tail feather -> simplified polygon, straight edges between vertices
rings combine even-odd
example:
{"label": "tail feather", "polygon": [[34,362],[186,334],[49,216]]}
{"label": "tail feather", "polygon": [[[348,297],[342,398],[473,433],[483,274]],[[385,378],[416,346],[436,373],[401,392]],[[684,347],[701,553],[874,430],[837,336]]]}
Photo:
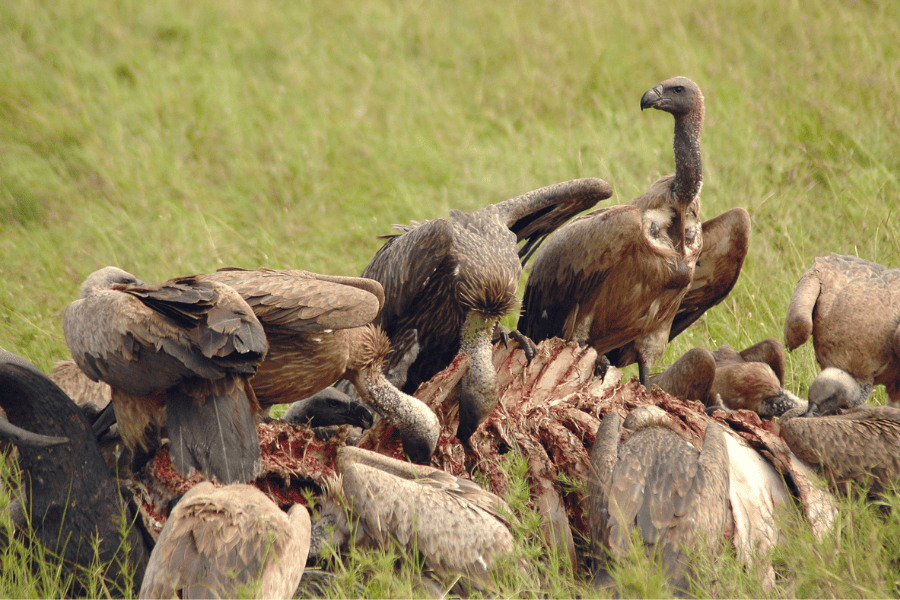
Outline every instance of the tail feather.
{"label": "tail feather", "polygon": [[252,391],[241,377],[228,376],[216,381],[196,380],[168,391],[167,403],[168,427],[172,464],[185,477],[195,468],[207,478],[214,478],[224,484],[249,482],[256,478],[260,469],[260,453],[253,408]]}

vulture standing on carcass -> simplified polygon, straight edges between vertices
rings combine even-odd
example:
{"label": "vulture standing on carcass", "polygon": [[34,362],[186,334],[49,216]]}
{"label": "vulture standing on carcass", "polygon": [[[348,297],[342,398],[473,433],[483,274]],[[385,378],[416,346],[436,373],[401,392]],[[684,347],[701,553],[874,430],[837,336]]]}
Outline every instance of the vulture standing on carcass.
{"label": "vulture standing on carcass", "polygon": [[879,264],[856,257],[833,254],[827,257],[818,257],[810,269],[801,276],[789,305],[784,328],[786,347],[791,351],[805,343],[812,334],[816,360],[822,370],[809,388],[810,403],[820,407],[823,415],[833,412],[837,406],[861,406],[865,404],[873,385],[884,384],[891,403],[900,407],[900,269],[888,269]]}
{"label": "vulture standing on carcass", "polygon": [[[404,233],[391,236],[361,274],[381,282],[385,291],[385,306],[375,323],[380,324],[394,342],[412,330],[418,331],[419,354],[409,370],[403,390],[410,393],[450,364],[458,352],[470,356],[469,370],[462,379],[459,397],[460,422],[456,436],[464,444],[497,403],[497,376],[491,361],[492,335],[501,318],[514,308],[522,266],[543,238],[571,217],[611,195],[611,186],[601,179],[580,179],[548,186],[470,213],[452,209],[448,218],[395,227]],[[521,250],[517,252],[517,242],[527,239]]]}
{"label": "vulture standing on carcass", "polygon": [[269,349],[263,329],[247,303],[230,286],[194,277],[175,278],[159,285],[149,285],[117,267],[106,267],[90,275],[81,287],[81,297],[67,307],[64,317],[64,331],[67,345],[76,363],[91,380],[108,382],[112,389],[112,403],[123,441],[135,453],[153,454],[159,444],[163,427],[167,432],[173,465],[185,476],[194,469],[223,483],[247,482],[255,478],[261,461],[255,420],[260,408],[249,382]]}
{"label": "vulture standing on carcass", "polygon": [[140,592],[140,598],[292,598],[303,575],[310,544],[311,522],[306,507],[295,503],[286,514],[258,488],[243,484],[235,484],[217,488],[210,481],[204,481],[191,488],[175,505],[162,530],[150,558]]}
{"label": "vulture standing on carcass", "polygon": [[775,338],[768,338],[740,352],[735,351],[730,345],[721,345],[714,353],[699,347],[687,352],[662,373],[651,378],[651,382],[679,399],[700,401],[710,409],[719,408],[727,410],[751,410],[766,418],[774,417],[805,403],[799,398],[782,387],[785,364],[785,355],[783,345]]}
{"label": "vulture standing on carcass", "polygon": [[839,488],[849,482],[860,483],[872,498],[893,489],[900,480],[900,409],[888,406],[836,406],[834,410],[849,408],[847,412],[817,416],[821,409],[812,399],[804,416],[802,408],[790,411],[779,420],[780,434],[797,457],[824,474],[835,487]]}
{"label": "vulture standing on carcass", "polygon": [[[98,446],[90,425],[81,411],[62,390],[37,368],[17,355],[0,350],[0,405],[10,420],[0,419],[0,438],[12,441],[18,448],[18,460],[23,473],[23,492],[18,500],[38,540],[48,551],[61,557],[77,582],[86,571],[94,572],[96,559],[123,571],[104,573],[122,587],[130,580],[139,589],[152,544],[145,531],[136,507],[123,499]],[[120,589],[118,593],[131,596],[134,590]]]}
{"label": "vulture standing on carcass", "polygon": [[502,499],[470,480],[456,477],[438,469],[397,460],[369,450],[346,446],[337,451],[336,470],[339,476],[326,482],[318,514],[335,526],[329,539],[314,540],[313,545],[318,549],[325,547],[326,541],[337,547],[351,540],[358,545],[385,548],[394,543],[420,553],[424,558],[425,566],[442,579],[460,577],[468,584],[483,589],[491,586],[491,570],[498,558],[513,550],[513,538],[508,526],[511,511]]}
{"label": "vulture standing on carcass", "polygon": [[[714,550],[721,550],[724,529],[729,517],[729,456],[723,426],[714,423],[707,426],[702,449],[699,453],[674,430],[670,416],[659,407],[650,405],[632,410],[624,420],[615,411],[606,415],[598,429],[590,457],[594,472],[588,483],[588,518],[593,552],[602,565],[602,557],[621,558],[627,554],[632,541],[631,530],[637,527],[648,554],[658,553],[674,588],[687,591],[688,564],[683,547],[694,548],[705,542]],[[598,584],[603,582],[604,571],[601,567],[596,574]]]}
{"label": "vulture standing on carcass", "polygon": [[747,252],[750,227],[749,214],[742,208],[735,208],[701,225],[699,220],[702,167],[700,140],[705,108],[702,92],[694,82],[682,76],[662,82],[641,96],[641,109],[652,108],[671,113],[675,119],[674,138],[675,174],[657,180],[647,191],[627,204],[600,209],[576,219],[556,231],[537,254],[525,292],[519,329],[537,342],[554,336],[591,346],[618,368],[637,361],[640,381],[649,386],[649,367],[661,357],[668,341],[700,317],[708,309],[721,301],[735,285]]}
{"label": "vulture standing on carcass", "polygon": [[[413,462],[428,464],[437,441],[440,425],[433,411],[419,400],[395,388],[382,373],[384,359],[391,349],[390,340],[380,328],[373,325],[384,303],[384,293],[380,283],[366,278],[331,276],[296,270],[247,270],[230,268],[199,276],[204,280],[226,284],[236,290],[250,306],[262,324],[269,343],[269,351],[252,382],[257,398],[264,409],[275,403],[290,403],[304,399],[344,377],[352,383],[364,403],[397,427],[404,441],[404,448]],[[355,424],[365,425],[365,414],[361,411],[343,410],[350,413]]]}

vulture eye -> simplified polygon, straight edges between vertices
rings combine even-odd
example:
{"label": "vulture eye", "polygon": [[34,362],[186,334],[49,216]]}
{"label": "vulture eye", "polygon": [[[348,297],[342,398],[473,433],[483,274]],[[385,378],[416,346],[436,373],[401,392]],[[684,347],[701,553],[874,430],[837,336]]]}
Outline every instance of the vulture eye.
{"label": "vulture eye", "polygon": [[684,87],[682,86],[677,86],[673,88],[673,90],[676,94],[684,91]]}
{"label": "vulture eye", "polygon": [[656,222],[652,222],[650,225],[649,231],[651,235],[656,240],[659,236],[659,227]]}

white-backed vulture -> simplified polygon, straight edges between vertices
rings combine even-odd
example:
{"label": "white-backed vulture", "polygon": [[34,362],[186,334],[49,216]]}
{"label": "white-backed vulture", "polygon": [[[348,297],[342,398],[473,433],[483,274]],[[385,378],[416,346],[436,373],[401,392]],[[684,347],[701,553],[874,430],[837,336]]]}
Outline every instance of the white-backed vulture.
{"label": "white-backed vulture", "polygon": [[[72,574],[77,584],[86,571],[94,572],[97,558],[110,569],[102,575],[121,586],[130,580],[139,589],[152,545],[149,535],[142,535],[143,528],[137,507],[123,499],[100,451],[90,425],[82,412],[60,388],[29,362],[14,354],[0,350],[0,405],[9,419],[0,419],[0,437],[12,441],[18,448],[18,460],[23,473],[21,506],[38,541],[51,553],[63,557],[65,573]],[[128,596],[136,592],[123,587],[112,592]]]}
{"label": "white-backed vulture", "polygon": [[373,279],[324,275],[298,270],[248,270],[229,268],[199,277],[228,285],[235,289],[251,307],[264,328],[269,344],[269,352],[251,383],[263,408],[275,403],[293,403],[322,390],[343,376],[352,383],[363,402],[399,429],[408,457],[418,463],[427,464],[437,442],[440,426],[434,412],[419,400],[395,388],[383,374],[383,361],[391,349],[390,341],[381,328],[373,325],[385,302],[382,285]]}
{"label": "white-backed vulture", "polygon": [[259,468],[260,457],[255,418],[260,409],[250,383],[268,348],[264,330],[246,302],[229,286],[193,277],[176,278],[158,285],[148,285],[117,267],[107,267],[90,275],[81,287],[81,297],[68,305],[64,317],[64,334],[73,359],[90,379],[104,381],[112,387],[112,401],[123,441],[133,451],[154,452],[160,441],[160,429],[167,429],[174,466],[184,475],[195,469],[224,483],[252,481]]}
{"label": "white-backed vulture", "polygon": [[302,504],[294,504],[286,514],[258,488],[243,484],[234,484],[218,488],[205,480],[191,488],[175,505],[161,532],[150,558],[140,592],[140,598],[291,598],[299,585],[306,563],[310,544],[311,524],[307,509]]}
{"label": "white-backed vulture", "polygon": [[[637,527],[648,555],[658,553],[673,588],[687,590],[688,565],[683,547],[695,547],[704,542],[713,550],[720,549],[729,510],[729,459],[724,430],[720,424],[710,424],[706,428],[702,451],[698,452],[673,429],[670,416],[658,407],[650,405],[632,410],[623,422],[619,413],[608,413],[601,423],[590,455],[593,472],[588,482],[588,517],[593,552],[603,565],[602,557],[622,558],[628,551],[632,543],[631,530]],[[601,582],[605,575],[602,567],[595,575]]]}
{"label": "white-backed vulture", "polygon": [[900,480],[900,409],[888,406],[859,406],[841,414],[800,417],[801,409],[790,411],[779,422],[780,434],[791,449],[801,460],[824,474],[835,487],[840,488],[847,482],[856,482],[863,486],[871,496],[876,496],[887,490],[892,490]]}
{"label": "white-backed vulture", "polygon": [[818,257],[810,268],[801,276],[789,305],[784,326],[785,346],[792,351],[806,342],[811,334],[817,362],[822,371],[810,387],[808,398],[826,414],[833,412],[836,406],[860,406],[865,404],[873,385],[885,385],[891,403],[900,407],[900,269],[889,269],[879,264],[856,257],[833,254],[827,257]]}
{"label": "white-backed vulture", "polygon": [[659,179],[643,194],[627,204],[601,209],[576,219],[556,231],[537,254],[525,292],[520,330],[537,342],[554,336],[591,346],[619,367],[638,362],[640,382],[649,386],[649,369],[662,355],[667,342],[731,292],[740,272],[747,251],[750,227],[749,214],[742,208],[733,209],[701,225],[699,220],[702,165],[700,142],[705,109],[703,96],[697,84],[683,76],[662,82],[641,96],[641,109],[652,108],[671,113],[675,119],[674,138],[675,174]]}
{"label": "white-backed vulture", "polygon": [[328,481],[321,500],[320,515],[334,524],[333,544],[339,546],[351,540],[357,544],[383,548],[393,543],[422,554],[426,566],[442,579],[461,576],[471,585],[482,588],[491,586],[491,569],[499,557],[513,550],[512,536],[507,523],[511,512],[503,500],[469,480],[458,478],[436,468],[404,462],[367,450],[348,446],[338,449],[336,465],[338,478]]}
{"label": "white-backed vulture", "polygon": [[[361,274],[383,283],[386,299],[384,308],[376,320],[394,341],[414,328],[418,332],[419,354],[409,369],[404,391],[411,393],[450,363],[459,352],[470,356],[469,370],[462,380],[459,396],[460,422],[456,435],[464,444],[497,403],[496,373],[491,362],[491,338],[500,319],[515,307],[517,287],[522,269],[520,255],[526,260],[545,236],[573,216],[611,195],[611,186],[601,179],[579,179],[550,186],[468,213],[452,209],[448,218],[395,227],[403,234],[390,236]],[[517,242],[527,240],[520,252]]]}

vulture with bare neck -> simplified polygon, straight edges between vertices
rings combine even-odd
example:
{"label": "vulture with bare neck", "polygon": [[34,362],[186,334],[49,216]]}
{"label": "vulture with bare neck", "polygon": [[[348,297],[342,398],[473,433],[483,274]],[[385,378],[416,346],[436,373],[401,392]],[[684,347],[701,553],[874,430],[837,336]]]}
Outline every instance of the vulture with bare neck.
{"label": "vulture with bare neck", "polygon": [[[408,371],[403,391],[411,393],[450,363],[458,353],[466,353],[470,359],[468,372],[463,377],[459,394],[460,420],[457,436],[464,443],[497,404],[497,376],[492,363],[492,335],[501,318],[515,307],[517,286],[522,270],[521,256],[525,261],[544,237],[574,215],[611,196],[611,186],[601,179],[579,179],[550,186],[468,213],[452,209],[448,218],[395,227],[403,234],[391,236],[361,274],[384,285],[385,307],[374,322],[381,325],[394,342],[416,329],[420,352]],[[519,251],[516,246],[522,239],[527,241]]]}
{"label": "vulture with bare neck", "polygon": [[791,351],[803,344],[812,336],[816,359],[822,370],[809,388],[810,408],[820,407],[822,415],[834,411],[835,406],[864,406],[873,385],[885,384],[888,397],[895,407],[900,407],[900,268],[889,269],[879,264],[856,257],[833,254],[827,257],[819,257],[799,280],[787,311],[784,329],[786,347]]}
{"label": "vulture with bare neck", "polygon": [[750,225],[747,210],[735,208],[701,225],[699,218],[702,165],[700,141],[705,109],[703,96],[697,84],[683,76],[662,82],[641,96],[641,109],[654,108],[674,115],[675,174],[657,180],[650,189],[627,204],[600,209],[576,219],[556,231],[538,252],[525,292],[520,330],[535,341],[557,336],[593,347],[618,367],[638,362],[640,380],[645,386],[649,384],[649,368],[661,356],[668,341],[698,319],[708,309],[722,300],[733,289],[747,253]]}

